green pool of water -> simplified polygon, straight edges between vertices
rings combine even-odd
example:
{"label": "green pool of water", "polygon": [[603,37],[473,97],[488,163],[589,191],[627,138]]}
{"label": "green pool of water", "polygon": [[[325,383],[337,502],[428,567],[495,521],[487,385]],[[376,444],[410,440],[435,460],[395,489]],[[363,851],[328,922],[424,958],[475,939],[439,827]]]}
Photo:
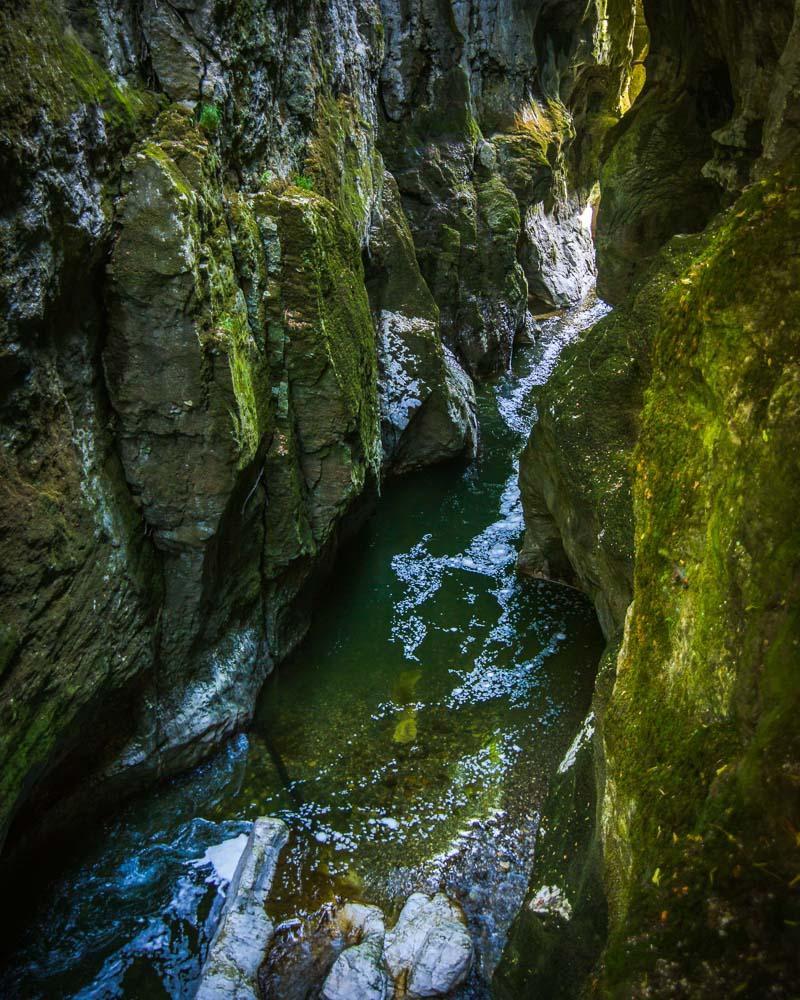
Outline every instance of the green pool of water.
{"label": "green pool of water", "polygon": [[463,901],[486,968],[498,958],[506,928],[523,895],[533,856],[541,798],[588,710],[602,639],[589,602],[568,588],[516,578],[514,564],[523,526],[514,465],[533,417],[530,398],[566,339],[597,316],[590,312],[553,324],[545,347],[519,352],[513,374],[478,389],[482,444],[476,463],[424,471],[387,485],[375,515],[342,555],[320,596],[312,630],[299,651],[266,681],[252,729],[190,775],[155,789],[91,835],[22,928],[5,943],[14,951],[2,985],[5,996],[189,996],[223,899],[220,874],[202,860],[208,848],[242,834],[248,821],[261,814],[280,814],[292,828],[269,906],[277,921],[305,915],[337,895],[374,902],[393,914],[414,889],[443,887]]}

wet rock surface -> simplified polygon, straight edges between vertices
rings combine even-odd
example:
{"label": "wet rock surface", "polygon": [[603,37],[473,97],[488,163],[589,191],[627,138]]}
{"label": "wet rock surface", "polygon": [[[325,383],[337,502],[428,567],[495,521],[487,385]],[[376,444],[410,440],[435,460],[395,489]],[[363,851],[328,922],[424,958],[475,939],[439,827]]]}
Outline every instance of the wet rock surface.
{"label": "wet rock surface", "polygon": [[226,900],[217,930],[211,942],[196,995],[197,1000],[216,1000],[220,998],[234,998],[238,1000],[257,1000],[257,973],[273,934],[273,926],[266,914],[265,908],[281,849],[285,846],[290,831],[281,820],[263,817],[255,821],[227,890]]}
{"label": "wet rock surface", "polygon": [[410,896],[402,910],[395,926],[387,935],[384,955],[387,966],[395,982],[395,996],[407,997],[411,1000],[426,997],[445,997],[466,981],[473,961],[473,948],[462,910],[441,893],[430,898],[419,893]]}
{"label": "wet rock surface", "polygon": [[278,1000],[317,992],[325,1000],[383,1000],[387,998],[418,1000],[423,998],[455,996],[468,979],[474,960],[474,949],[462,908],[441,892],[431,896],[415,892],[405,902],[393,928],[386,932],[382,913],[377,907],[354,903],[322,910],[297,927],[288,928],[280,941],[271,951],[261,975],[262,988],[268,1000]]}
{"label": "wet rock surface", "polygon": [[366,1000],[384,1000],[387,995],[388,979],[383,960],[385,933],[383,913],[377,908],[360,904],[347,903],[337,912],[337,922],[343,931],[348,945],[335,961],[322,986],[321,997],[325,1000],[355,1000],[362,997]]}
{"label": "wet rock surface", "polygon": [[[547,393],[520,472],[529,529],[520,568],[582,586],[594,599],[608,637],[628,626],[602,744],[607,753],[603,826],[615,908],[610,946],[611,988],[668,992],[682,977],[682,955],[668,954],[652,979],[627,946],[641,935],[630,912],[680,952],[695,882],[721,880],[707,906],[709,964],[684,974],[697,991],[784,989],[797,914],[725,845],[747,842],[746,860],[765,852],[791,890],[796,760],[792,733],[782,727],[797,690],[780,667],[793,661],[795,565],[779,546],[768,579],[759,569],[796,509],[793,455],[795,282],[796,177],[779,169],[798,149],[798,4],[632,0],[609,4],[339,0],[167,3],[156,0],[15,0],[0,9],[0,794],[0,845],[11,872],[32,843],[157,778],[192,765],[252,719],[258,689],[307,633],[312,602],[343,541],[362,522],[384,479],[477,449],[472,376],[501,372],[534,329],[529,313],[580,302],[595,273],[591,235],[596,197],[600,292],[621,308],[569,349]],[[409,585],[396,638],[411,661],[435,629],[417,610],[458,571],[492,578],[506,614],[506,571],[520,516],[509,487],[499,523],[446,556],[424,536],[397,556]],[[466,620],[464,646],[451,655],[459,689],[417,701],[413,669],[375,713],[397,755],[385,764],[386,789],[416,787],[412,759],[427,721],[501,683]],[[639,803],[681,802],[684,772],[702,789],[709,873],[687,833],[691,804],[660,821],[677,887],[661,881],[668,864]],[[352,830],[370,828],[399,843],[409,830],[383,807],[338,831],[313,797],[294,814],[335,850],[350,851]],[[453,786],[468,802],[470,770],[524,752],[509,734],[478,747]],[[158,920],[100,974],[116,981],[154,949]],[[488,891],[472,882],[462,895],[469,927],[488,926]],[[196,934],[198,885],[180,882],[186,893],[163,904]],[[769,941],[747,930],[736,886],[775,932]],[[531,693],[519,662],[502,681],[509,698]],[[166,965],[170,991],[185,990],[190,963]],[[420,871],[397,872],[392,899],[408,896]],[[519,820],[522,877],[532,820]],[[711,831],[736,821],[744,833],[726,842]],[[716,960],[733,939],[736,962]],[[664,747],[651,735],[682,734]]]}

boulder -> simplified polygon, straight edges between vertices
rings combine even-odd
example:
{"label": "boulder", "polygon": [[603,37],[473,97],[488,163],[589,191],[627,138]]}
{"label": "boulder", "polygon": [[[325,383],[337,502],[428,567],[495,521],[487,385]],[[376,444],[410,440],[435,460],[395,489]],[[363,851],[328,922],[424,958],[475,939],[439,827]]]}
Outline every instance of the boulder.
{"label": "boulder", "polygon": [[441,893],[431,898],[419,892],[409,897],[393,930],[387,934],[384,956],[389,972],[400,987],[397,995],[409,998],[440,997],[448,995],[465,982],[471,968],[473,959],[473,947],[461,908]]}
{"label": "boulder", "polygon": [[257,972],[274,932],[273,924],[266,913],[265,906],[281,850],[288,839],[288,828],[282,820],[262,816],[254,822],[248,841],[230,884],[218,929],[211,943],[196,996],[198,1000],[220,1000],[225,997],[240,1000],[254,1000],[258,997]]}
{"label": "boulder", "polygon": [[478,434],[475,394],[470,378],[442,341],[438,308],[420,272],[407,219],[403,212],[396,183],[387,171],[370,238],[370,250],[366,274],[371,306],[376,320],[383,473],[398,474],[463,454],[471,458],[476,452]]}
{"label": "boulder", "polygon": [[339,955],[325,981],[322,991],[322,1000],[386,1000],[388,981],[382,958],[385,933],[383,913],[376,907],[347,902],[337,913],[336,921],[348,941],[357,941]]}
{"label": "boulder", "polygon": [[596,276],[592,235],[592,205],[582,205],[579,199],[573,199],[548,211],[542,203],[531,206],[525,217],[521,259],[528,283],[529,294],[547,307],[562,308],[578,304],[584,300],[594,288]]}

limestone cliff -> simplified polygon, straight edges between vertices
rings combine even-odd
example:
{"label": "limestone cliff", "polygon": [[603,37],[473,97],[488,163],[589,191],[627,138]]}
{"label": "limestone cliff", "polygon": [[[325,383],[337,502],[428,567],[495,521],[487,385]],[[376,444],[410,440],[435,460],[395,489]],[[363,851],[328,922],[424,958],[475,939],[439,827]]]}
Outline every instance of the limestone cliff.
{"label": "limestone cliff", "polygon": [[[421,278],[413,244],[376,144],[382,14],[372,3],[44,3],[33,0],[3,6],[0,89],[3,294],[0,352],[3,472],[0,499],[2,674],[0,678],[0,839],[22,802],[53,822],[112,780],[119,788],[188,764],[246,721],[266,672],[303,637],[314,581],[329,563],[338,539],[378,490],[381,476],[474,450],[476,433],[470,380],[438,338],[438,312]],[[378,328],[392,340],[392,372],[383,369]],[[381,437],[393,406],[404,418]],[[372,240],[385,248],[379,265],[369,254]]]}

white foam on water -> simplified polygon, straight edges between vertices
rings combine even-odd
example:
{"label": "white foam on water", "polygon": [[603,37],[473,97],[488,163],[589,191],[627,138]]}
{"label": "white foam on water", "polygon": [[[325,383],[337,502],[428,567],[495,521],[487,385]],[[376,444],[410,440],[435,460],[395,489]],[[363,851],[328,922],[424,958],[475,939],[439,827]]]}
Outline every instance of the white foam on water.
{"label": "white foam on water", "polygon": [[231,881],[246,846],[248,837],[245,833],[207,848],[202,858],[189,862],[193,866],[200,867],[206,865],[212,866],[216,876],[215,880],[227,882]]}
{"label": "white foam on water", "polygon": [[558,770],[559,775],[567,772],[575,763],[580,750],[589,742],[594,734],[595,728],[594,724],[595,716],[592,711],[587,717],[560,764]]}

